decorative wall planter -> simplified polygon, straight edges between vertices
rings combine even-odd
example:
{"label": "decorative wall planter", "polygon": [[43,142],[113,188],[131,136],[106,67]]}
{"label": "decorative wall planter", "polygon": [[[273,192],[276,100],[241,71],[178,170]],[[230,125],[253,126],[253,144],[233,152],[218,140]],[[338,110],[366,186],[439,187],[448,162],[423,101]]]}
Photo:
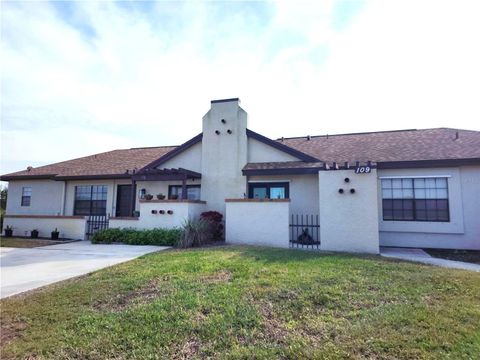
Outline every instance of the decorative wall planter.
{"label": "decorative wall planter", "polygon": [[59,232],[56,228],[55,230],[51,232],[51,239],[54,240],[58,240],[59,238]]}
{"label": "decorative wall planter", "polygon": [[38,238],[39,234],[38,230],[35,230],[35,229],[31,231],[31,238]]}
{"label": "decorative wall planter", "polygon": [[5,237],[12,237],[13,235],[13,229],[11,228],[7,228],[9,227],[5,228],[4,233],[5,233]]}

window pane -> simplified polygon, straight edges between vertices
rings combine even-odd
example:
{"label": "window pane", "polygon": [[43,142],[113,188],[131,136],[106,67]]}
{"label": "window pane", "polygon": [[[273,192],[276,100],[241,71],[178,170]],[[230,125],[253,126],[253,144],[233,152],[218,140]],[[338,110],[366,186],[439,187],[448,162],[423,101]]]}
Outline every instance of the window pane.
{"label": "window pane", "polygon": [[391,189],[383,189],[382,191],[382,195],[383,199],[389,199],[393,198],[392,191]]}
{"label": "window pane", "polygon": [[403,193],[401,189],[393,189],[393,198],[398,199],[402,199],[403,197]]}
{"label": "window pane", "polygon": [[421,189],[415,188],[414,193],[416,199],[425,199],[426,193],[425,194],[425,189]]}
{"label": "window pane", "polygon": [[426,199],[435,199],[437,198],[436,189],[432,189],[429,188],[425,189],[425,195]]}
{"label": "window pane", "polygon": [[391,189],[392,187],[392,183],[391,179],[382,179],[382,188],[385,189]]}
{"label": "window pane", "polygon": [[267,197],[267,188],[265,187],[257,187],[253,188],[253,198],[255,198],[262,199]]}
{"label": "window pane", "polygon": [[416,189],[419,188],[425,188],[425,179],[421,178],[417,178],[419,179],[414,179],[414,186]]}
{"label": "window pane", "polygon": [[188,187],[187,190],[187,198],[190,200],[200,200],[200,187]]}
{"label": "window pane", "polygon": [[428,188],[435,188],[435,178],[429,178],[425,179],[425,187]]}
{"label": "window pane", "polygon": [[410,199],[414,197],[414,193],[413,189],[409,188],[405,188],[407,189],[403,189],[403,198]]}
{"label": "window pane", "polygon": [[402,187],[402,179],[392,179],[392,187],[395,189],[401,189]]}
{"label": "window pane", "polygon": [[402,179],[402,186],[404,189],[409,188],[413,188],[413,179]]}
{"label": "window pane", "polygon": [[270,198],[273,199],[284,199],[285,197],[285,188],[283,187],[271,187],[270,190]]}
{"label": "window pane", "polygon": [[448,193],[447,189],[437,189],[436,192],[437,194],[436,198],[439,199],[447,199],[448,197]]}
{"label": "window pane", "polygon": [[436,178],[436,187],[439,188],[445,188],[446,190],[447,186],[447,178]]}

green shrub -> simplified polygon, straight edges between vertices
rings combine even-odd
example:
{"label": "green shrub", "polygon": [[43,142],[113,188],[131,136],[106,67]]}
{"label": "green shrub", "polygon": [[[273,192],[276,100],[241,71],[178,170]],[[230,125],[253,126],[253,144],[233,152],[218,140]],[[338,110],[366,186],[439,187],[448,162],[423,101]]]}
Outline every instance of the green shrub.
{"label": "green shrub", "polygon": [[99,231],[94,234],[91,241],[96,244],[102,243],[103,244],[108,244],[116,242],[132,245],[149,245],[172,246],[176,245],[180,238],[183,230],[177,229],[172,229],[158,228],[146,230],[139,230],[127,228],[127,229],[110,228]]}

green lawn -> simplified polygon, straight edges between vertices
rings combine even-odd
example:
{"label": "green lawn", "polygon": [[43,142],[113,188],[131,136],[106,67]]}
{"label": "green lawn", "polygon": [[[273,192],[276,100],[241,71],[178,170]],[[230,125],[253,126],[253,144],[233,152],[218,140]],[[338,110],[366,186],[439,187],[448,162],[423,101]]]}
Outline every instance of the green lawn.
{"label": "green lawn", "polygon": [[327,359],[362,358],[402,359],[424,358],[475,359],[480,353],[480,274],[370,257],[320,254],[308,252],[247,247],[221,247],[205,249],[169,251],[157,253],[23,296],[1,301],[2,358],[69,359],[242,358],[323,358]]}

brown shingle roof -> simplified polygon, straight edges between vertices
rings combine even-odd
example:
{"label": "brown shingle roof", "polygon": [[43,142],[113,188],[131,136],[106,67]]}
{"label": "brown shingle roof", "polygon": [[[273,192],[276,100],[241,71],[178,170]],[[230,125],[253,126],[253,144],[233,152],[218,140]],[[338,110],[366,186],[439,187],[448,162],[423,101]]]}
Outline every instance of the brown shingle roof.
{"label": "brown shingle roof", "polygon": [[[330,164],[334,161],[341,164],[347,161],[352,164],[357,161],[364,162],[371,161],[375,163],[398,161],[454,159],[480,159],[480,132],[445,128],[393,131],[354,134],[311,136],[309,141],[307,137],[288,138],[277,141]],[[138,148],[116,150],[71,160],[12,173],[1,176],[1,180],[19,179],[25,177],[92,177],[117,177],[126,176],[126,170],[141,169],[171,151],[177,148],[175,145],[164,147]],[[244,170],[290,169],[313,168],[322,166],[322,162],[311,162],[293,161],[295,162],[265,163],[247,164]]]}
{"label": "brown shingle roof", "polygon": [[364,162],[368,161],[379,162],[424,160],[455,159],[480,158],[480,131],[461,130],[446,128],[436,128],[434,129],[390,131],[354,134],[311,136],[309,141],[307,137],[279,139],[280,142],[329,163],[334,161],[341,164],[347,161],[351,163],[357,161]]}
{"label": "brown shingle roof", "polygon": [[127,170],[139,169],[155,160],[177,147],[169,146],[167,147],[160,147],[138,148],[115,150],[53,164],[34,168],[4,175],[2,175],[2,180],[7,180],[11,177],[22,177],[55,176],[59,177],[96,176],[125,175]]}

